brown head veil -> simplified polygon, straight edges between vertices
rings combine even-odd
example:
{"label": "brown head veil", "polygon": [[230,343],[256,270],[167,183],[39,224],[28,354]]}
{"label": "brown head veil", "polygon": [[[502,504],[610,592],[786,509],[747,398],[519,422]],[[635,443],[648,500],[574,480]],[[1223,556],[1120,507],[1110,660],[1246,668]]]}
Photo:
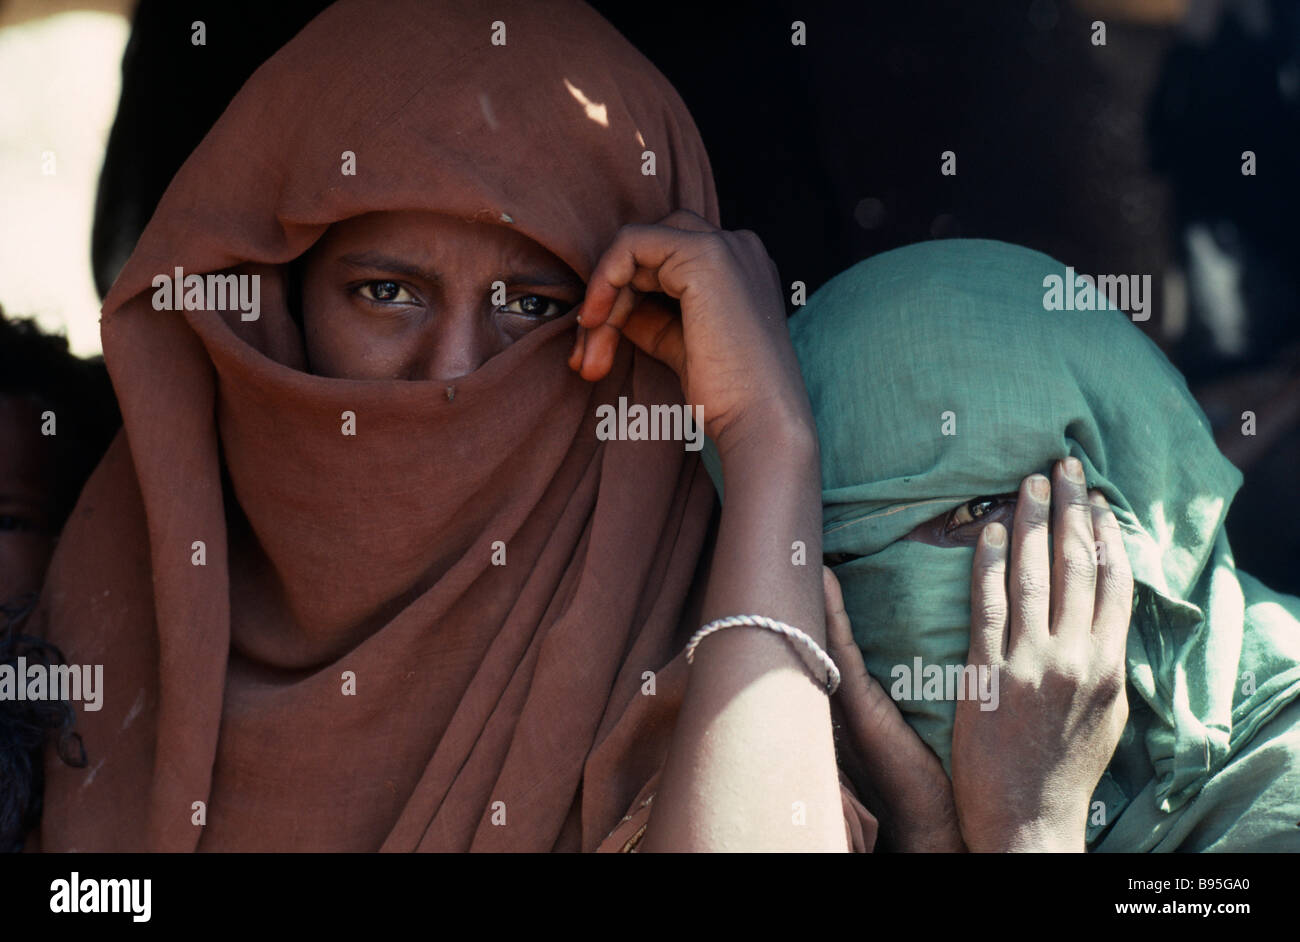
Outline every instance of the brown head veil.
{"label": "brown head veil", "polygon": [[[623,350],[611,377],[594,387],[567,370],[573,317],[540,327],[455,384],[331,379],[309,375],[286,297],[285,264],[304,253],[332,222],[374,210],[423,209],[518,229],[586,277],[620,224],[653,221],[681,206],[717,222],[714,188],[704,149],[686,109],[665,79],[593,11],[579,4],[450,2],[341,2],[323,13],[253,76],[176,177],[104,306],[103,346],[126,421],[64,533],[37,619],[71,662],[104,665],[103,709],[77,712],[89,764],[74,770],[50,759],[40,846],[46,850],[332,849],[337,850],[595,849],[662,761],[667,729],[648,700],[672,708],[677,666],[645,697],[642,674],[674,660],[679,619],[703,544],[713,493],[701,466],[678,442],[597,442],[594,408],[625,394],[638,402],[680,402],[676,378],[653,360]],[[154,310],[152,279],[180,267],[186,275],[220,271],[260,275],[261,313]],[[655,152],[655,175],[642,174],[644,151]],[[355,414],[355,435],[343,435],[344,412]]]}
{"label": "brown head veil", "polygon": [[[625,347],[606,381],[589,385],[567,369],[573,315],[538,328],[455,383],[336,380],[307,374],[301,337],[288,306],[286,268],[338,220],[377,210],[427,210],[520,230],[586,278],[619,227],[684,208],[719,222],[711,171],[694,123],[670,84],[596,13],[577,2],[497,3],[341,2],[325,11],[251,78],[175,179],[103,307],[103,344],[125,423],[64,532],[35,621],[74,663],[104,665],[103,709],[77,712],[88,766],[73,770],[48,757],[45,813],[37,844],[44,850],[589,850],[623,843],[611,830],[646,797],[662,763],[685,681],[680,625],[713,508],[713,490],[697,458],[678,442],[597,441],[595,407],[623,396],[644,403],[680,402],[680,386],[667,368]],[[185,272],[260,275],[261,317],[244,322],[239,311],[155,311],[152,279]]]}

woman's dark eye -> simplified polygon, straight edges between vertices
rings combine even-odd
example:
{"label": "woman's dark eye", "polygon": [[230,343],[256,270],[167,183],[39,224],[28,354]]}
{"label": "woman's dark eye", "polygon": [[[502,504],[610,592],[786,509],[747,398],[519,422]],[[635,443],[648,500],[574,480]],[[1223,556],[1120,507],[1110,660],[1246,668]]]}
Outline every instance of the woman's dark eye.
{"label": "woman's dark eye", "polygon": [[27,519],[10,514],[0,514],[0,532],[7,531],[27,531],[36,529],[33,522]]}
{"label": "woman's dark eye", "polygon": [[394,281],[373,281],[362,284],[358,289],[363,297],[368,300],[385,303],[412,303],[414,299],[410,292],[399,283]]}
{"label": "woman's dark eye", "polygon": [[566,310],[565,305],[554,299],[539,295],[526,295],[505,304],[504,311],[533,318],[542,319],[558,316]]}
{"label": "woman's dark eye", "polygon": [[945,529],[949,531],[972,523],[988,515],[999,505],[1000,501],[994,498],[978,498],[957,507],[950,513]]}

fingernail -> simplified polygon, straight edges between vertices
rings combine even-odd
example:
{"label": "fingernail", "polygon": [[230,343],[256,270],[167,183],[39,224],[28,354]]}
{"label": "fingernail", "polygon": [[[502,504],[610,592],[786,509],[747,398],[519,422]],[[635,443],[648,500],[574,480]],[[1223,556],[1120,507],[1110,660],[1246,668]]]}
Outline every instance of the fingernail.
{"label": "fingernail", "polygon": [[1067,478],[1077,483],[1084,483],[1084,473],[1082,464],[1078,459],[1071,457],[1065,460],[1063,469]]}
{"label": "fingernail", "polygon": [[1029,480],[1029,493],[1035,498],[1041,501],[1047,500],[1050,495],[1050,485],[1048,481],[1044,476],[1035,474],[1031,476]]}
{"label": "fingernail", "polygon": [[991,523],[984,528],[985,540],[990,547],[1000,547],[1004,545],[1006,540],[1006,532],[1004,526],[999,523]]}

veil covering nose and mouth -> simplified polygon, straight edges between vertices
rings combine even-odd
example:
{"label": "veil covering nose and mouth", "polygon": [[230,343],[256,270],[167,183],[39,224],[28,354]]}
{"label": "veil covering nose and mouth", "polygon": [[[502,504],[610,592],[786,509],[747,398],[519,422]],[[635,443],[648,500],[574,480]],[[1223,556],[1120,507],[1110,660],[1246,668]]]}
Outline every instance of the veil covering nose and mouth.
{"label": "veil covering nose and mouth", "polygon": [[[574,316],[540,326],[472,373],[451,383],[347,380],[310,376],[286,292],[286,269],[336,221],[378,210],[425,210],[518,230],[586,278],[621,224],[654,222],[679,207],[719,222],[706,150],[685,107],[665,78],[593,10],[576,2],[341,2],[327,9],[253,75],[175,178],[103,307],[102,344],[125,420],[121,433],[83,493],[52,566],[37,622],[74,663],[104,664],[104,708],[77,715],[89,762],[77,771],[48,758],[42,850],[590,850],[606,847],[629,808],[641,808],[662,764],[685,682],[681,624],[714,504],[708,476],[680,442],[598,442],[595,409],[603,402],[680,403],[680,385],[669,369],[623,345],[610,377],[592,386],[567,369]],[[154,276],[219,272],[260,276],[261,317],[246,322],[239,311],[154,311]]]}
{"label": "veil covering nose and mouth", "polygon": [[[861,557],[835,567],[851,622],[869,672],[888,690],[921,659],[922,666],[964,665],[969,648],[971,547],[942,547],[901,539],[919,524],[974,498],[1016,491],[1023,478],[1071,455],[1082,461],[1089,486],[1102,490],[1117,515],[1137,585],[1127,651],[1130,721],[1090,809],[1088,841],[1099,850],[1300,850],[1300,599],[1276,593],[1235,568],[1222,524],[1242,476],[1217,449],[1207,421],[1175,368],[1118,310],[1045,310],[1045,278],[1066,276],[1065,266],[1036,251],[988,240],[947,240],[904,247],[863,261],[823,286],[789,324],[819,429],[823,469],[824,551]],[[923,686],[917,678],[897,706],[949,770],[955,699],[909,699]]]}

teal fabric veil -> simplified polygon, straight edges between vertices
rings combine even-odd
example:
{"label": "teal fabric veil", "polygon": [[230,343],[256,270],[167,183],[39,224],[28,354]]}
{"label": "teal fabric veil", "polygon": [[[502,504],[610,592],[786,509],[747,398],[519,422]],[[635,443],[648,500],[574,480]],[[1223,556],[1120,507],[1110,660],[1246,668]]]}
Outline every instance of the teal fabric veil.
{"label": "teal fabric veil", "polygon": [[[863,261],[826,284],[789,323],[818,424],[822,450],[825,552],[861,556],[837,567],[854,633],[871,673],[890,691],[898,664],[964,664],[969,642],[970,549],[941,548],[899,539],[918,524],[973,498],[1016,490],[1023,477],[1071,454],[1082,461],[1090,487],[1102,489],[1120,521],[1137,585],[1127,655],[1131,718],[1117,753],[1095,796],[1088,830],[1090,847],[1109,850],[1297,848],[1300,832],[1300,712],[1284,709],[1300,694],[1300,599],[1272,592],[1235,568],[1222,525],[1242,476],[1215,447],[1207,421],[1172,364],[1119,310],[1046,310],[1047,277],[1065,275],[1065,265],[1034,251],[989,240],[945,240],[910,246]],[[899,700],[908,721],[948,766],[955,701]],[[1294,495],[1278,495],[1290,514]]]}

